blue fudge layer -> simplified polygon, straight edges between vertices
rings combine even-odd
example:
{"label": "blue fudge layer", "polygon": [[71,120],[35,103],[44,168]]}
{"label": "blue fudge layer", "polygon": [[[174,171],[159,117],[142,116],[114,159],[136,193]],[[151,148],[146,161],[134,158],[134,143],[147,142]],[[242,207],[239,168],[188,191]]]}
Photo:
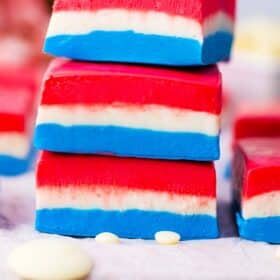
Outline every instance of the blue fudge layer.
{"label": "blue fudge layer", "polygon": [[123,238],[131,238],[154,239],[154,234],[159,231],[166,230],[175,231],[181,235],[182,240],[199,239],[207,239],[216,238],[219,236],[217,218],[206,215],[191,215],[187,216],[174,214],[166,212],[160,212],[133,210],[121,211],[85,210],[79,210],[63,208],[61,209],[44,209],[36,211],[36,229],[41,232],[55,234],[83,237],[92,237],[102,232],[112,232]]}
{"label": "blue fudge layer", "polygon": [[36,154],[34,149],[32,149],[27,157],[22,159],[10,156],[2,155],[0,153],[0,175],[5,176],[13,176],[20,175],[26,172],[31,169],[32,166],[34,161],[35,155]]}
{"label": "blue fudge layer", "polygon": [[180,159],[203,161],[211,161],[219,159],[220,154],[219,147],[219,136],[213,137],[197,133],[181,133],[165,132],[141,129],[136,129],[113,126],[74,126],[68,127],[52,124],[41,124],[36,127],[35,140],[35,146],[40,149],[57,152],[89,154],[111,154],[119,156],[167,159],[175,160]]}
{"label": "blue fudge layer", "polygon": [[244,238],[245,239],[256,241],[268,242],[269,243],[280,244],[280,216],[267,217],[263,218],[255,218],[245,219],[239,214],[237,214],[237,222],[239,230],[240,237]]}
{"label": "blue fudge layer", "polygon": [[233,38],[232,34],[228,32],[218,32],[209,36],[204,40],[203,45],[198,41],[193,39],[155,35],[148,35],[137,33],[130,31],[116,32],[96,31],[88,34],[76,35],[59,35],[47,38],[45,44],[44,51],[55,56],[88,61],[106,61],[117,62],[138,63],[179,66],[190,65],[202,65],[213,64],[220,61],[229,60]]}

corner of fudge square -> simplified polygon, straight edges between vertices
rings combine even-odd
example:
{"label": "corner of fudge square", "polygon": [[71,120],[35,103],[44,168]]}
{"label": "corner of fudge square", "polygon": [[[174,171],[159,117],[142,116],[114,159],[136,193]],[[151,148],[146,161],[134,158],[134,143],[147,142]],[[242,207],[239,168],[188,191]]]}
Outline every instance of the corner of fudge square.
{"label": "corner of fudge square", "polygon": [[233,186],[235,194],[235,199],[239,207],[237,215],[237,220],[240,236],[246,239],[274,243],[280,243],[280,138],[277,137],[273,138],[249,138],[241,140],[235,146],[233,166]]}

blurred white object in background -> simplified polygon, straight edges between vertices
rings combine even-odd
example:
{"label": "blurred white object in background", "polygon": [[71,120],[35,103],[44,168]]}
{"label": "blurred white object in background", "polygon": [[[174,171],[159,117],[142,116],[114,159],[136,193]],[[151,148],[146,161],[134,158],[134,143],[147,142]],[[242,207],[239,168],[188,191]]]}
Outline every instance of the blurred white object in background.
{"label": "blurred white object in background", "polygon": [[29,59],[32,55],[32,50],[30,47],[29,43],[15,36],[8,36],[4,37],[0,37],[0,65],[23,65],[27,64]]}
{"label": "blurred white object in background", "polygon": [[237,27],[232,62],[227,64],[221,64],[221,69],[224,75],[224,86],[227,91],[231,93],[233,99],[238,102],[242,97],[242,100],[248,100],[260,101],[277,98],[280,93],[280,21],[268,19],[269,18],[254,18],[244,21],[240,21]]}

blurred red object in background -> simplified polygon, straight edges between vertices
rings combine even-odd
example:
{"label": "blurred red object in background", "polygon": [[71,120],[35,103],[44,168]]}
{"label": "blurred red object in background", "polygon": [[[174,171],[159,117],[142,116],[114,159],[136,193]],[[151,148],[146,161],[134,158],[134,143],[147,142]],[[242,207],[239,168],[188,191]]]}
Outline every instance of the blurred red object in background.
{"label": "blurred red object in background", "polygon": [[46,25],[47,15],[47,11],[45,1],[41,0],[1,0],[0,5],[0,11],[2,11],[2,28],[10,31],[19,32],[19,34],[32,37],[37,35],[36,31],[41,35],[42,25]]}
{"label": "blurred red object in background", "polygon": [[0,63],[4,61],[6,65],[10,59],[11,64],[24,64],[28,61],[37,62],[42,58],[41,54],[41,50],[43,43],[44,35],[46,31],[48,19],[47,4],[42,0],[0,0]]}
{"label": "blurred red object in background", "polygon": [[252,138],[259,137],[257,138],[266,137],[264,138],[273,137],[280,137],[280,102],[275,101],[271,102],[267,102],[257,103],[251,102],[247,104],[245,103],[240,105],[236,113],[233,131],[233,145],[242,139],[247,138]]}

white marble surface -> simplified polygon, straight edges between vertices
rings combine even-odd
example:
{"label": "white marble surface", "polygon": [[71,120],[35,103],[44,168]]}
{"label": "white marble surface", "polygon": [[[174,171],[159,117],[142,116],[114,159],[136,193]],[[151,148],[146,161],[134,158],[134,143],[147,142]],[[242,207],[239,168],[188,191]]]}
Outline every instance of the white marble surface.
{"label": "white marble surface", "polygon": [[[78,242],[91,254],[95,264],[91,278],[97,280],[164,279],[243,279],[263,279],[267,280],[280,279],[280,260],[275,259],[275,252],[276,246],[242,240],[236,237],[235,227],[229,205],[230,195],[229,184],[220,178],[219,183],[219,213],[222,239],[207,241],[187,241],[173,247],[157,245],[154,241],[128,240],[122,240],[121,245],[106,245],[98,244],[92,239],[73,239],[74,242]],[[7,255],[13,248],[26,241],[47,235],[40,234],[34,231],[33,226],[35,204],[34,193],[34,174],[30,173],[22,177],[11,179],[1,179],[0,202],[0,280],[11,280],[16,279],[8,270],[6,264]],[[222,161],[217,165],[220,172],[224,165]],[[67,237],[54,237],[58,239]]]}

